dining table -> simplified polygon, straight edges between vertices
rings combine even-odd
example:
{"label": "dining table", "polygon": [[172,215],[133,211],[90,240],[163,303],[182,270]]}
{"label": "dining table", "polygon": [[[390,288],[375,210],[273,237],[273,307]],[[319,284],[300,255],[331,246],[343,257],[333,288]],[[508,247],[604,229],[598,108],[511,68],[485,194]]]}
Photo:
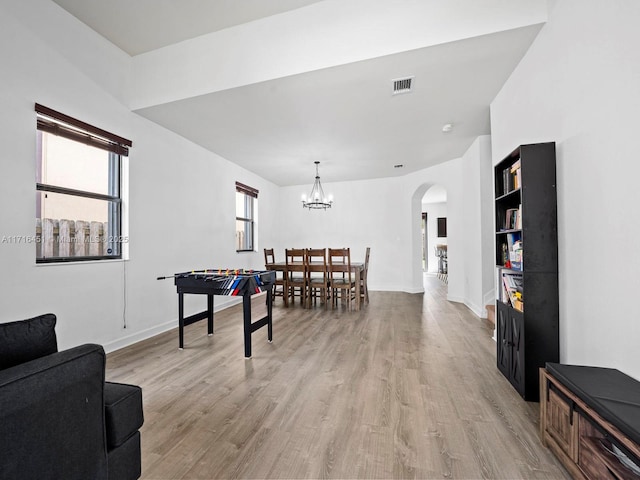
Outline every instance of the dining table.
{"label": "dining table", "polygon": [[[361,292],[360,277],[364,267],[364,262],[350,262],[351,272],[355,275],[356,293],[356,310],[359,311],[361,307]],[[265,269],[280,272],[286,277],[287,273],[287,263],[284,261],[281,261],[265,264]],[[288,265],[303,266],[305,262],[290,262]],[[321,262],[312,262],[310,264],[320,266],[324,264]],[[285,300],[287,297],[287,291],[284,294]],[[288,305],[287,299],[284,305]],[[327,269],[329,268],[327,264]]]}

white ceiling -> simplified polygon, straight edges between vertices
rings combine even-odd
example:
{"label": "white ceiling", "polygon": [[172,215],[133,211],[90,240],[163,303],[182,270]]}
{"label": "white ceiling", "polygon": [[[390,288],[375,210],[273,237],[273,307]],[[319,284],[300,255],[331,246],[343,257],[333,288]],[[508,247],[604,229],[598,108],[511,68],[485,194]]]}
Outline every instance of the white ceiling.
{"label": "white ceiling", "polygon": [[[389,54],[388,50],[369,58],[252,83],[190,96],[180,96],[136,109],[139,114],[279,185],[311,184],[315,172],[313,162],[319,159],[322,181],[327,182],[398,176],[460,157],[477,136],[490,133],[489,105],[532,42],[541,27],[540,21],[493,32]],[[258,20],[283,15],[295,9],[311,9],[324,1],[298,0],[108,0],[53,0],[59,5],[132,56],[148,52],[224,29],[260,27]],[[391,96],[391,80],[406,75],[415,76],[413,93]],[[441,6],[448,2],[453,8],[462,2],[423,0]],[[453,125],[452,131],[444,134],[442,127],[446,122]],[[513,0],[485,0],[494,5]],[[334,2],[326,0],[326,4],[333,8]]]}
{"label": "white ceiling", "polygon": [[106,0],[52,0],[59,5],[126,52],[133,56],[206,34],[305,6],[322,0]]}

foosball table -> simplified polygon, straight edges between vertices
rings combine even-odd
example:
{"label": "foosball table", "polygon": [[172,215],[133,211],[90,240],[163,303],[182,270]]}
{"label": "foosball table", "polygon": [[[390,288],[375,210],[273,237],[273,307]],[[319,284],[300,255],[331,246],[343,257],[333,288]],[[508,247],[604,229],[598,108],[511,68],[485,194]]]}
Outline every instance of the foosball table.
{"label": "foosball table", "polygon": [[[267,325],[268,342],[272,342],[272,295],[276,272],[272,271],[239,270],[221,269],[207,269],[196,271],[177,273],[169,277],[158,277],[158,280],[173,278],[177,289],[178,296],[179,330],[179,348],[184,349],[184,327],[204,319],[208,321],[208,334],[212,336],[214,329],[214,296],[241,296],[243,300],[244,345],[245,357],[251,357],[251,333]],[[184,318],[184,294],[194,294],[207,295],[207,309]],[[266,291],[267,295],[266,303],[267,309],[267,315],[253,322],[251,312],[251,296]]]}

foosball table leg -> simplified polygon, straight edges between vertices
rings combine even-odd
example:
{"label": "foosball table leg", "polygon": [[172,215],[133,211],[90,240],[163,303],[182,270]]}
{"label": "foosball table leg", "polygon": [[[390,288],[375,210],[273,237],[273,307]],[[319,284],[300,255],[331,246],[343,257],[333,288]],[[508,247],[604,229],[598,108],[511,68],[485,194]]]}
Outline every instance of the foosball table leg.
{"label": "foosball table leg", "polygon": [[251,344],[251,335],[252,331],[251,318],[251,296],[246,294],[243,297],[243,312],[244,334],[244,342],[245,358],[251,357],[252,353]]}
{"label": "foosball table leg", "polygon": [[184,343],[184,294],[179,292],[178,297],[179,297],[178,301],[179,305],[178,304],[179,316],[179,349],[183,351]]}
{"label": "foosball table leg", "polygon": [[212,336],[214,332],[214,296],[212,293],[211,295],[207,295],[208,299],[207,298],[208,330],[208,336]]}
{"label": "foosball table leg", "polygon": [[268,342],[272,344],[273,336],[272,316],[273,298],[273,289],[269,289],[267,292],[267,310],[268,322],[267,326],[268,330]]}

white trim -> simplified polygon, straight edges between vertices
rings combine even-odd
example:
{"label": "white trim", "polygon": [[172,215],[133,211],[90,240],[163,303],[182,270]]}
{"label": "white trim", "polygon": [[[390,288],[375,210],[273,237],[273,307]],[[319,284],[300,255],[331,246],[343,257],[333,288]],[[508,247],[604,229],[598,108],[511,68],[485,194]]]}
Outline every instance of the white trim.
{"label": "white trim", "polygon": [[[163,323],[148,329],[137,332],[134,334],[122,337],[112,342],[107,343],[102,346],[107,354],[108,353],[124,348],[139,342],[153,337],[173,329],[177,329],[178,325],[178,319],[176,318]],[[233,306],[240,304],[243,299],[236,297],[220,305],[214,307],[214,314]],[[177,344],[177,337],[176,339],[176,346]]]}
{"label": "white trim", "polygon": [[495,303],[495,289],[491,289],[490,291],[485,293],[483,301],[484,306],[485,305],[494,305]]}
{"label": "white trim", "polygon": [[373,286],[369,283],[368,288],[369,291],[392,292],[403,292],[412,294],[417,293],[424,293],[425,291],[423,286],[418,287],[406,285],[403,286],[399,285],[378,285]]}
{"label": "white trim", "polygon": [[487,317],[487,312],[486,308],[482,307],[479,307],[468,301],[465,301],[464,304],[477,316],[482,319],[486,319]]}
{"label": "white trim", "polygon": [[[130,259],[120,258],[107,258],[103,259],[97,259],[78,261],[68,261],[52,262],[34,263],[33,265],[39,268],[41,267],[64,266],[68,266],[106,264],[121,263],[128,262]],[[65,257],[68,258],[74,258],[72,257]]]}
{"label": "white trim", "polygon": [[448,301],[456,303],[461,303],[466,307],[474,314],[479,318],[487,318],[486,315],[486,310],[484,310],[485,316],[483,317],[481,314],[483,311],[469,302],[465,299],[458,297],[448,295],[447,298]]}
{"label": "white trim", "polygon": [[112,342],[107,343],[102,346],[107,354],[108,353],[121,349],[165,332],[177,327],[177,320],[172,320],[162,324],[118,339]]}

